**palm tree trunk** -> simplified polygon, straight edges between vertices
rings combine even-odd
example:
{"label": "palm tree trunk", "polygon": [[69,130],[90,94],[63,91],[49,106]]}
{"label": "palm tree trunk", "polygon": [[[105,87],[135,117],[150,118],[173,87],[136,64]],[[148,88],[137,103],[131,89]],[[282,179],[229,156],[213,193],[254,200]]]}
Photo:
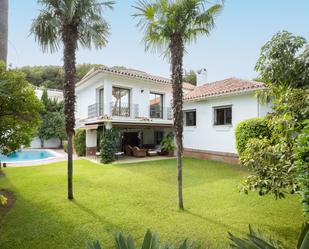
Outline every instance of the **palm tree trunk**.
{"label": "palm tree trunk", "polygon": [[72,158],[73,152],[73,145],[72,141],[74,133],[75,121],[75,86],[76,64],[76,56],[75,54],[77,46],[77,30],[75,26],[69,25],[65,25],[63,29],[63,33],[64,55],[64,63],[65,79],[63,91],[64,93],[64,107],[65,121],[65,125],[68,141],[68,146],[67,150],[68,156],[68,199],[73,200],[73,162]]}
{"label": "palm tree trunk", "polygon": [[182,80],[183,74],[183,70],[182,66],[183,60],[184,47],[182,38],[180,34],[173,34],[171,38],[170,46],[171,58],[172,83],[173,91],[173,109],[174,133],[176,142],[177,154],[178,183],[178,190],[179,208],[183,210],[184,208],[183,202],[182,185],[182,161],[183,143],[182,138],[183,140],[183,113],[182,109],[183,105],[183,95],[182,86],[183,78]]}
{"label": "palm tree trunk", "polygon": [[1,60],[4,61],[6,64],[7,62],[7,58],[8,30],[8,0],[0,0],[0,62]]}

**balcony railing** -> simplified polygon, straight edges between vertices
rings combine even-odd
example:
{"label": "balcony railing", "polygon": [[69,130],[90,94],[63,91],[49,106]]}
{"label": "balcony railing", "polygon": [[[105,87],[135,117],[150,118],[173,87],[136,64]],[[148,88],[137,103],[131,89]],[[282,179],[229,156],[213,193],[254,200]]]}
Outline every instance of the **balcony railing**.
{"label": "balcony railing", "polygon": [[101,116],[105,113],[104,112],[103,104],[95,103],[96,104],[89,105],[88,108],[88,118],[94,118],[100,116]]}
{"label": "balcony railing", "polygon": [[166,108],[167,120],[172,120],[173,119],[173,115],[172,108],[170,107],[166,107],[165,110]]}
{"label": "balcony railing", "polygon": [[150,118],[154,118],[163,119],[163,111],[161,107],[157,106],[150,106],[149,110],[150,110],[149,114]]}
{"label": "balcony railing", "polygon": [[120,104],[115,102],[111,102],[110,105],[110,112],[112,116],[129,117],[138,118],[139,116],[139,106],[138,104],[122,103]]}
{"label": "balcony railing", "polygon": [[[125,103],[120,105],[115,103],[116,102],[111,102],[110,105],[110,113],[109,115],[113,116],[124,117],[139,118],[141,117],[139,111],[139,104],[133,104]],[[170,107],[164,107],[162,111],[162,109],[153,108],[149,107],[149,118],[159,119],[163,119],[172,120],[172,108]],[[94,118],[99,117],[104,115],[104,106],[103,104],[95,103],[96,104],[89,105],[88,108],[88,118]]]}

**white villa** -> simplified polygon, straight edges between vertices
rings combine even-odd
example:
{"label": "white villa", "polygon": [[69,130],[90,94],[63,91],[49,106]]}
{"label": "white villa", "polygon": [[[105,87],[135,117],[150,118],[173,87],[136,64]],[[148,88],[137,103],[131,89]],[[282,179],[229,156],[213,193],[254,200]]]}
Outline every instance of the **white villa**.
{"label": "white villa", "polygon": [[[99,145],[100,133],[104,128],[108,129],[112,127],[120,129],[121,137],[119,150],[124,151],[126,145],[135,146],[152,149],[159,145],[163,137],[167,134],[172,131],[172,112],[171,108],[172,92],[172,87],[169,80],[164,78],[147,74],[144,72],[130,69],[118,70],[102,66],[102,67],[91,70],[76,86],[76,113],[77,127],[86,129],[86,155],[94,155],[99,149]],[[187,92],[195,89],[192,85],[186,83],[183,90]]]}
{"label": "white villa", "polygon": [[235,128],[240,121],[251,118],[265,116],[271,109],[271,105],[261,105],[259,100],[255,95],[257,91],[263,89],[264,85],[259,82],[252,81],[235,78],[230,78],[219,81],[198,85],[195,89],[184,96],[184,151],[185,155],[190,156],[207,159],[220,160],[232,163],[238,163],[238,157],[235,142]]}
{"label": "white villa", "polygon": [[[103,66],[92,70],[76,85],[76,127],[86,129],[86,139],[87,155],[95,155],[99,148],[100,135],[103,129],[119,128],[121,136],[120,135],[119,151],[125,151],[127,145],[148,149],[154,149],[158,147],[163,137],[172,131],[172,111],[171,107],[172,97],[172,87],[169,79],[151,75],[141,71],[129,69],[115,69]],[[262,106],[255,96],[256,91],[264,87],[262,83],[234,78],[230,78],[221,81],[199,85],[195,87],[187,83],[183,83],[184,99],[184,153],[189,156],[233,162],[237,162],[237,155],[235,146],[234,129],[238,122],[249,118],[263,116],[270,110],[270,106]]]}

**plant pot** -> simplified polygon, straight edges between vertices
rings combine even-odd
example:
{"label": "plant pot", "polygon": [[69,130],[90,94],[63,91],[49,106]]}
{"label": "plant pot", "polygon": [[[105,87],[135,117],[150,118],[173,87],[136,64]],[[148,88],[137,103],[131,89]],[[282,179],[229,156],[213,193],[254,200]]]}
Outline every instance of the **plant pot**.
{"label": "plant pot", "polygon": [[167,157],[174,157],[174,151],[172,150],[173,151],[169,151],[167,155],[169,156]]}

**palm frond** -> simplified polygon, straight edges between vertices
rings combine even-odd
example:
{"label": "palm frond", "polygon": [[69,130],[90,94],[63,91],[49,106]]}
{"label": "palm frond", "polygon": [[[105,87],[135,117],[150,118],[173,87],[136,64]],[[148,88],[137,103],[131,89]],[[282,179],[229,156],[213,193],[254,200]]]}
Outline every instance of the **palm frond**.
{"label": "palm frond", "polygon": [[54,52],[58,50],[60,41],[59,33],[60,31],[59,26],[59,21],[54,15],[54,13],[42,10],[40,15],[33,21],[30,32],[35,35],[35,40],[40,44],[43,51],[44,52],[49,51]]}
{"label": "palm frond", "polygon": [[83,0],[39,0],[39,3],[44,7],[40,14],[33,22],[31,31],[41,46],[44,52],[49,50],[53,52],[57,50],[62,40],[63,31],[65,26],[73,26],[77,33],[78,44],[83,47],[88,48],[94,47],[99,48],[106,46],[110,27],[103,16],[103,9],[113,9],[115,1]]}
{"label": "palm frond", "polygon": [[133,7],[137,12],[132,16],[138,19],[137,25],[144,34],[143,43],[144,41],[146,51],[150,50],[152,52],[160,52],[164,54],[168,54],[170,40],[173,34],[180,34],[185,44],[186,43],[190,43],[196,40],[199,35],[209,35],[211,30],[215,25],[215,17],[219,14],[222,9],[223,4],[215,4],[206,9],[206,5],[209,5],[209,1],[203,0],[177,0],[173,1],[165,0],[157,0],[153,1],[145,0],[137,0],[135,5]]}

